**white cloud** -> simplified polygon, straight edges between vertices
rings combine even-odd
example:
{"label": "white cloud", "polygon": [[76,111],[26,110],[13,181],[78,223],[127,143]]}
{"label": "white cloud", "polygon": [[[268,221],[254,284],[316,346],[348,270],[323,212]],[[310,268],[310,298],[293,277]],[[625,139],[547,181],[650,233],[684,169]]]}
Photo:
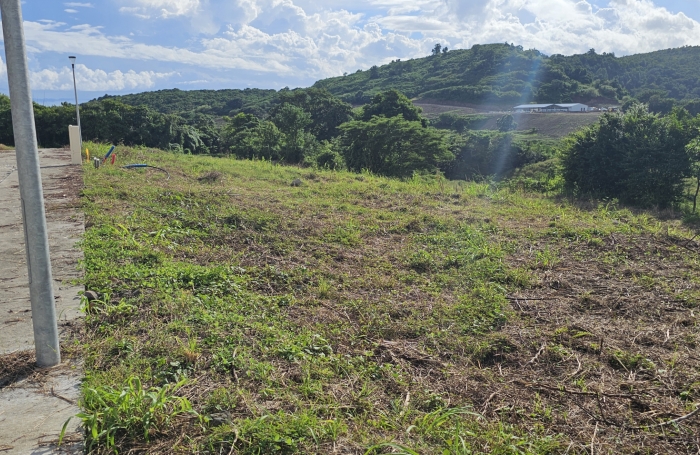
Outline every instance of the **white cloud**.
{"label": "white cloud", "polygon": [[94,8],[94,6],[90,3],[69,2],[68,2],[64,3],[65,6],[75,8],[77,7],[90,8]]}
{"label": "white cloud", "polygon": [[143,44],[124,36],[107,36],[102,33],[101,28],[83,24],[62,31],[56,30],[58,24],[52,23],[24,22],[28,51],[33,53],[54,52],[68,54],[74,53],[83,56],[96,56],[101,57],[177,63],[208,68],[225,69],[237,69],[264,72],[290,73],[292,69],[276,62],[260,62],[254,59],[247,59],[240,56],[221,53],[215,49],[198,52],[182,48]]}
{"label": "white cloud", "polygon": [[68,13],[74,14],[72,13],[78,13],[78,10],[72,9],[65,9],[64,11]]}
{"label": "white cloud", "polygon": [[138,7],[120,7],[119,12],[127,14],[132,15],[141,19],[150,19],[151,17],[144,8]]}
{"label": "white cloud", "polygon": [[[136,72],[132,70],[126,72],[118,71],[107,72],[99,69],[94,70],[78,63],[76,67],[76,82],[80,91],[106,91],[143,90],[153,88],[158,80],[167,79],[176,73],[161,73],[150,71]],[[57,69],[44,69],[30,74],[32,90],[73,90],[72,70],[67,67]]]}
{"label": "white cloud", "polygon": [[197,11],[200,6],[200,0],[137,0],[128,2],[139,6],[121,8],[120,11],[128,13],[132,13],[137,10],[144,11],[151,11],[159,15],[164,18],[167,18],[175,16],[190,15]]}
{"label": "white cloud", "polygon": [[404,0],[329,0],[322,2],[311,0],[128,0],[135,14],[154,14],[163,19],[181,18],[189,21],[194,32],[212,36],[200,40],[207,54],[225,57],[240,56],[248,61],[278,62],[303,72],[309,77],[323,77],[399,58],[425,56],[436,41],[454,48],[468,48],[474,44],[509,41],[549,53],[570,53],[584,52],[591,48],[621,54],[642,52],[700,42],[700,24],[681,13],[674,14],[648,0],[608,0],[602,9],[588,0],[416,0],[409,3]]}
{"label": "white cloud", "polygon": [[[124,35],[109,35],[98,27],[86,24],[70,27],[58,22],[26,22],[25,27],[29,50],[35,53],[53,52],[184,65],[194,69],[203,67],[233,75],[239,70],[308,82],[399,58],[404,59],[428,55],[436,41],[453,48],[468,48],[475,44],[509,41],[545,52],[569,54],[583,52],[591,48],[621,55],[700,43],[700,24],[681,13],[675,14],[649,0],[416,0],[409,2],[401,0],[271,0],[118,0],[123,15],[149,20],[150,37],[138,38],[132,33],[140,28],[124,29]],[[156,45],[159,27],[178,27],[182,37],[177,46]],[[212,80],[211,76],[198,74],[195,78]],[[70,3],[74,7],[92,5],[88,3]],[[141,39],[153,39],[150,44]]]}

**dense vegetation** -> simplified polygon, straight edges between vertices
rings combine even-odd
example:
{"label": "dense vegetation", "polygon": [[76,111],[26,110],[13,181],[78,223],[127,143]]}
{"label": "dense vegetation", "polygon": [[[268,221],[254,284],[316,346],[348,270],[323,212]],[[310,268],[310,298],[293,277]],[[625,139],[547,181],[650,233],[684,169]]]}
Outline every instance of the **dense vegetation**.
{"label": "dense vegetation", "polygon": [[199,90],[185,91],[177,89],[170,89],[157,91],[117,96],[106,95],[93,101],[98,102],[110,99],[119,101],[130,106],[146,106],[161,113],[176,114],[185,117],[201,114],[217,116],[232,116],[242,112],[262,117],[269,111],[278,92],[274,90],[250,89],[240,90],[236,89],[224,90]]}
{"label": "dense vegetation", "polygon": [[[461,148],[476,144],[466,132],[457,128],[442,130],[435,129],[406,96],[395,90],[380,93],[361,109],[353,111],[352,107],[323,89],[312,88],[305,90],[283,91],[278,93],[266,117],[262,118],[250,113],[239,112],[232,117],[226,116],[216,121],[212,117],[201,114],[186,119],[176,114],[157,112],[146,106],[131,106],[110,98],[88,103],[82,109],[83,135],[85,139],[116,144],[137,145],[196,154],[232,155],[244,159],[253,158],[338,169],[346,167],[359,172],[365,170],[388,176],[409,177],[415,172],[433,173],[439,170],[462,169],[448,174],[460,178],[487,173],[487,168],[474,167],[468,159],[460,164],[455,162],[455,155],[464,156]],[[62,146],[65,140],[65,125],[72,123],[74,112],[72,105],[65,104],[55,107],[35,106],[35,116],[40,146]],[[522,147],[511,147],[510,135],[499,149],[501,155],[518,155],[517,161],[505,156],[504,165],[494,174],[505,175],[516,166],[540,160],[541,156],[522,154]],[[9,98],[0,98],[0,143],[13,144]],[[466,167],[472,166],[472,171],[462,172]]]}
{"label": "dense vegetation", "polygon": [[[700,112],[700,101],[693,99],[697,85],[690,63],[698,48],[684,48],[622,58],[593,52],[572,56],[550,55],[508,44],[477,45],[468,50],[435,49],[429,58],[401,61],[344,77],[321,80],[311,89],[190,91],[168,90],[117,97],[106,96],[82,105],[83,135],[86,140],[145,146],[179,152],[259,159],[334,169],[366,170],[381,175],[408,178],[415,173],[442,173],[452,179],[502,179],[531,164],[549,162],[544,183],[541,174],[535,187],[564,190],[572,194],[617,199],[642,206],[681,206],[686,200],[686,188],[697,174],[698,161],[694,139],[700,124],[692,117]],[[606,115],[599,123],[570,138],[563,148],[563,168],[558,167],[559,142],[539,134],[537,128],[517,131],[519,122],[527,123],[529,119],[498,114],[456,115],[448,113],[428,121],[408,97],[442,101],[509,106],[516,102],[592,100],[624,103],[625,116]],[[67,125],[73,122],[73,107],[66,104],[52,107],[35,106],[38,139],[41,146],[61,146],[67,142]],[[0,143],[13,144],[9,99],[0,96]],[[648,112],[637,106],[637,99],[647,103]],[[354,110],[350,102],[363,105]]]}
{"label": "dense vegetation", "polygon": [[616,198],[635,205],[665,207],[679,202],[684,194],[686,178],[695,176],[695,150],[688,145],[699,133],[700,117],[693,118],[685,110],[678,110],[664,117],[649,112],[645,105],[633,105],[624,115],[604,115],[600,122],[573,135],[568,140],[563,153],[564,176],[568,189],[579,194],[588,194],[603,198]]}
{"label": "dense vegetation", "polygon": [[537,102],[581,102],[613,104],[636,100],[651,104],[652,110],[668,112],[674,104],[687,105],[693,114],[700,113],[700,69],[697,64],[700,59],[700,47],[685,47],[623,57],[619,58],[610,53],[597,54],[594,49],[584,54],[568,56],[558,55],[546,56],[535,50],[525,50],[520,46],[505,44],[474,45],[471,49],[436,53],[429,57],[404,61],[398,60],[370,70],[319,81],[314,86],[328,89],[332,93],[351,103],[363,104],[378,92],[391,88],[399,89],[410,97],[434,101],[509,108],[518,103]]}

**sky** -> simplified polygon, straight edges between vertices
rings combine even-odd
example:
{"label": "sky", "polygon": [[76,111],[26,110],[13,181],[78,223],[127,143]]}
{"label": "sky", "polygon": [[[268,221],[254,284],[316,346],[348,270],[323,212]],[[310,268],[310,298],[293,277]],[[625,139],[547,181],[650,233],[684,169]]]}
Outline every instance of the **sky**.
{"label": "sky", "polygon": [[[22,0],[22,6],[34,101],[47,104],[73,100],[73,80],[68,55],[77,55],[76,78],[81,102],[106,94],[122,94],[170,88],[195,89],[306,87],[321,79],[401,59],[427,56],[436,42],[455,50],[469,48],[475,44],[507,42],[548,53],[572,54],[585,52],[592,48],[599,52],[613,52],[619,56],[688,45],[700,45],[700,0],[230,0],[84,0],[73,2],[53,0]],[[0,52],[0,92],[7,93],[4,50]]]}

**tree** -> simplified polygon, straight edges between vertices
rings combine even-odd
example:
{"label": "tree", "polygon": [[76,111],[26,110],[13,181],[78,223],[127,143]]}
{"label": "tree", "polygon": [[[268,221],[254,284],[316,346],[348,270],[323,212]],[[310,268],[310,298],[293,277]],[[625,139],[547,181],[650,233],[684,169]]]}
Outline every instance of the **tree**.
{"label": "tree", "polygon": [[224,117],[225,124],[221,131],[221,146],[224,151],[231,153],[241,158],[251,158],[248,141],[252,131],[259,126],[260,121],[255,115],[240,113],[232,118]]}
{"label": "tree", "polygon": [[304,133],[304,129],[312,123],[312,119],[310,114],[301,108],[291,104],[285,103],[272,118],[272,122],[278,127],[284,138],[284,145],[282,149],[282,158],[289,163],[299,163],[303,158],[303,151],[305,139]]}
{"label": "tree", "polygon": [[517,124],[515,121],[513,115],[507,114],[500,117],[497,121],[497,127],[500,132],[506,132],[514,130],[517,128]]}
{"label": "tree", "polygon": [[692,213],[696,213],[697,203],[698,196],[700,195],[700,139],[696,138],[690,142],[686,148],[689,155],[691,162],[691,175],[696,178],[696,189],[693,198],[693,204]]}
{"label": "tree", "polygon": [[685,110],[676,110],[665,118],[649,112],[645,105],[637,104],[630,107],[624,115],[606,113],[598,123],[570,137],[563,151],[564,178],[567,188],[577,194],[614,198],[637,205],[667,207],[679,201],[683,194],[684,180],[691,172],[691,160],[686,146],[692,138],[694,128],[690,128],[690,116]]}
{"label": "tree", "polygon": [[357,172],[367,170],[383,175],[399,177],[410,177],[415,172],[435,172],[441,163],[453,159],[454,155],[449,151],[443,135],[433,128],[424,128],[419,122],[406,120],[400,115],[388,118],[375,116],[367,121],[353,121],[340,126],[343,133],[340,139],[341,152],[349,169]]}
{"label": "tree", "polygon": [[369,104],[364,106],[360,119],[366,121],[375,116],[388,117],[386,118],[395,117],[401,115],[406,121],[422,121],[421,110],[415,106],[405,95],[396,90],[390,90],[380,93],[374,96]]}
{"label": "tree", "polygon": [[379,68],[379,67],[375,65],[370,68],[370,79],[377,79],[380,77]]}
{"label": "tree", "polygon": [[290,104],[298,107],[309,113],[312,121],[306,128],[310,132],[319,140],[329,140],[339,135],[338,126],[352,119],[352,106],[333,95],[325,89],[313,88],[302,90],[296,90],[280,93],[279,96],[280,104],[271,110],[271,116],[275,116],[281,107],[286,104]]}
{"label": "tree", "polygon": [[440,43],[436,43],[434,47],[431,52],[433,56],[439,56],[441,52],[442,46]]}
{"label": "tree", "polygon": [[253,115],[240,113],[234,117],[225,119],[226,123],[221,132],[221,141],[222,149],[242,159],[263,158],[270,160],[279,160],[281,156],[281,151],[283,144],[283,136],[275,124],[270,121],[262,121]]}
{"label": "tree", "polygon": [[447,54],[449,50],[447,46],[446,45],[443,49],[442,47],[442,52],[443,54]]}
{"label": "tree", "polygon": [[268,160],[275,160],[279,159],[283,138],[278,128],[271,121],[262,121],[250,133],[246,141],[246,145],[248,145],[250,152],[249,158],[257,157],[264,158]]}

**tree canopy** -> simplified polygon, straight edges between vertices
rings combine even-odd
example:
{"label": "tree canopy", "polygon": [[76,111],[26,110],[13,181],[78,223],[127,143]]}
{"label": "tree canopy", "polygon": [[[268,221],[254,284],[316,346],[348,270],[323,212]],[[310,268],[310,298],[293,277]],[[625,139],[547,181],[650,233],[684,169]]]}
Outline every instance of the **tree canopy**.
{"label": "tree canopy", "polygon": [[341,126],[343,133],[340,140],[341,150],[349,169],[357,172],[368,170],[377,174],[400,177],[410,177],[415,172],[435,172],[441,163],[455,158],[449,150],[442,134],[433,128],[426,128],[416,121],[409,121],[400,115],[388,118],[375,116],[367,121],[360,120],[349,122]]}
{"label": "tree canopy", "polygon": [[693,158],[687,146],[697,134],[697,120],[690,117],[686,111],[676,110],[670,115],[663,117],[649,111],[645,105],[638,104],[633,106],[624,114],[606,114],[595,124],[573,135],[569,138],[563,153],[564,178],[568,189],[577,194],[605,198],[617,198],[625,202],[643,206],[668,207],[681,199],[685,185],[684,178],[692,176],[693,170]]}
{"label": "tree canopy", "polygon": [[422,121],[420,108],[416,107],[405,95],[396,90],[392,89],[385,92],[381,92],[374,96],[369,104],[364,106],[360,118],[362,120],[367,121],[376,116],[389,118],[401,115],[406,121]]}

